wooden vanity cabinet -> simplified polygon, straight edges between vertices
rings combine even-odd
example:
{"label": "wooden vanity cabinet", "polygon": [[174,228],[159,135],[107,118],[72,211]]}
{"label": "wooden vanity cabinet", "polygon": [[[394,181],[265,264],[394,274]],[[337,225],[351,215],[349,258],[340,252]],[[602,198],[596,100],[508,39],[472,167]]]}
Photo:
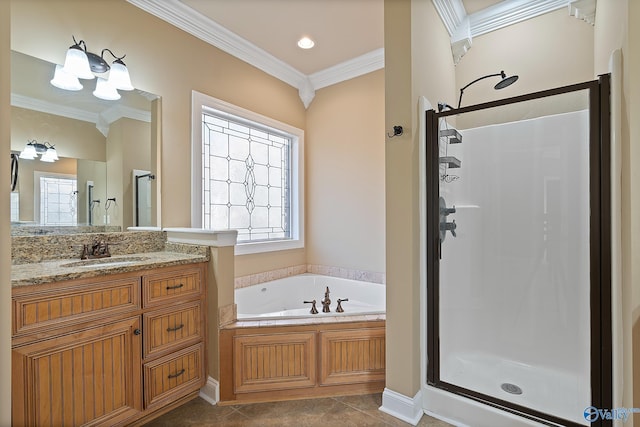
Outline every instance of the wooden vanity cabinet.
{"label": "wooden vanity cabinet", "polygon": [[136,272],[14,288],[12,294],[13,313],[12,366],[12,426],[105,426],[126,425],[153,418],[154,414],[166,411],[199,391],[205,381],[205,300],[206,264],[200,263],[158,269],[147,272]]}

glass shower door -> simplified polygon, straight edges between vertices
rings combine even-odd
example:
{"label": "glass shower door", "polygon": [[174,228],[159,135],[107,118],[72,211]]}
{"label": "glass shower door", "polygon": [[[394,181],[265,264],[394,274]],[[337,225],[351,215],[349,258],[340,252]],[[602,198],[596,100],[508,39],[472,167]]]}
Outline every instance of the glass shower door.
{"label": "glass shower door", "polygon": [[431,258],[430,297],[438,302],[432,308],[433,314],[429,370],[430,384],[479,400],[487,401],[521,415],[559,425],[591,425],[584,413],[601,391],[592,389],[595,380],[591,373],[594,366],[601,363],[599,354],[594,355],[594,329],[600,328],[601,314],[593,310],[595,290],[601,287],[599,276],[601,258],[595,245],[600,241],[601,221],[591,213],[601,207],[599,143],[592,138],[596,132],[593,95],[590,88],[486,108],[465,108],[461,114],[435,116],[431,119],[437,130],[431,156],[432,174],[432,190],[428,201],[438,206],[431,209]]}

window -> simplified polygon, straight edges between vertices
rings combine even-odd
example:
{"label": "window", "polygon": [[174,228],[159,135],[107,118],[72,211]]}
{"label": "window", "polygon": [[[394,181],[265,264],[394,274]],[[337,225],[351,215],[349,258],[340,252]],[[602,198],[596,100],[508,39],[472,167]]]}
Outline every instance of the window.
{"label": "window", "polygon": [[67,226],[73,226],[77,225],[77,182],[75,176],[68,176],[57,174],[43,174],[36,172],[35,180],[36,190],[35,194],[39,194],[39,224],[44,225]]}
{"label": "window", "polygon": [[220,230],[233,229],[238,230],[238,244],[235,254],[252,253],[303,247],[303,201],[302,187],[303,131],[285,124],[199,93],[193,92],[193,99],[192,227]]}

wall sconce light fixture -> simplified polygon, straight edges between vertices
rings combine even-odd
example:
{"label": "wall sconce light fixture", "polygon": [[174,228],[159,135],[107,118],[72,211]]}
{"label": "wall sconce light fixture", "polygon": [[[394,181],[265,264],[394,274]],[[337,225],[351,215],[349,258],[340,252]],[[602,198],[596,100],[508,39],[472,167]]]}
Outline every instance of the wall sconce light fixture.
{"label": "wall sconce light fixture", "polygon": [[54,162],[59,160],[56,149],[53,145],[48,142],[40,143],[34,140],[28,142],[24,150],[20,153],[19,158],[31,160],[36,159],[41,154],[40,160],[44,162]]}
{"label": "wall sconce light fixture", "polygon": [[[66,90],[81,90],[83,86],[78,79],[93,79],[97,77],[93,73],[100,74],[110,71],[108,79],[98,76],[96,87],[93,93],[97,98],[108,100],[117,100],[121,97],[117,90],[129,91],[134,89],[131,83],[128,69],[122,60],[126,55],[118,57],[109,49],[103,49],[100,56],[91,52],[87,51],[86,44],[82,39],[78,43],[72,35],[74,43],[67,51],[64,66],[56,65],[54,77],[50,82],[54,86]],[[116,59],[110,66],[103,57],[106,51]]]}

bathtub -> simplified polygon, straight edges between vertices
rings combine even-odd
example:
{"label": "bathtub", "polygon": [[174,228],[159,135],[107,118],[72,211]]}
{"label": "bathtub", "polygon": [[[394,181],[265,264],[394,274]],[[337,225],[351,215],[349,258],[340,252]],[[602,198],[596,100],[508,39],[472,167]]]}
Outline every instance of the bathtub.
{"label": "bathtub", "polygon": [[[271,281],[235,290],[235,301],[237,305],[237,320],[258,320],[292,318],[309,318],[316,317],[379,314],[385,314],[385,285],[362,281],[306,273]],[[327,313],[322,312],[322,306],[321,302],[324,298],[325,291],[328,286],[331,302],[330,306],[331,312]],[[302,301],[310,301],[316,299],[317,314],[311,314],[311,304],[306,304]],[[349,299],[342,303],[343,313],[336,313],[337,299]]]}
{"label": "bathtub", "polygon": [[[231,404],[362,394],[380,393],[384,390],[386,355],[385,285],[313,274],[302,274],[234,290],[237,307],[237,321],[223,326],[219,334],[220,357],[220,403]],[[331,312],[323,314],[321,301],[328,286]],[[311,305],[302,302],[315,299],[319,313],[310,314]],[[336,313],[337,299],[347,299],[342,305],[344,313]]]}

